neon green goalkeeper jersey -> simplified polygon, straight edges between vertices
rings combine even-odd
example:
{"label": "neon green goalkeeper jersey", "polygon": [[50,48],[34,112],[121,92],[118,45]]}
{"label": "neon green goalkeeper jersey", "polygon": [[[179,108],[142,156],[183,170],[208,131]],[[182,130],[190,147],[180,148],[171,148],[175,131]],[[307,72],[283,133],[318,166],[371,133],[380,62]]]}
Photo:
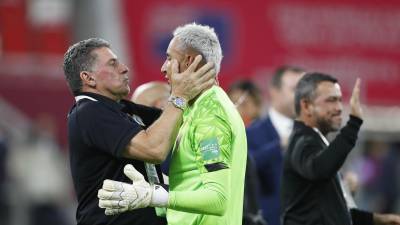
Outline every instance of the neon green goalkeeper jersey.
{"label": "neon green goalkeeper jersey", "polygon": [[245,128],[239,113],[224,91],[217,85],[204,92],[190,107],[184,111],[183,122],[173,149],[169,172],[170,184],[169,199],[167,213],[168,225],[241,225],[242,223],[244,181],[247,153],[247,148]]}

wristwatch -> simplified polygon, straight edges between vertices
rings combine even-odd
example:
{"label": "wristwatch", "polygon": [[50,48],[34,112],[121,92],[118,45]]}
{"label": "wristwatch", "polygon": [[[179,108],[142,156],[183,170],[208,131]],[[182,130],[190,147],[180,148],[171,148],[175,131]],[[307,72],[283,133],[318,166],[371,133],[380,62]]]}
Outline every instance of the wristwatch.
{"label": "wristwatch", "polygon": [[176,107],[182,110],[185,110],[187,106],[187,103],[185,99],[181,97],[175,96],[173,96],[171,95],[168,100],[170,102]]}

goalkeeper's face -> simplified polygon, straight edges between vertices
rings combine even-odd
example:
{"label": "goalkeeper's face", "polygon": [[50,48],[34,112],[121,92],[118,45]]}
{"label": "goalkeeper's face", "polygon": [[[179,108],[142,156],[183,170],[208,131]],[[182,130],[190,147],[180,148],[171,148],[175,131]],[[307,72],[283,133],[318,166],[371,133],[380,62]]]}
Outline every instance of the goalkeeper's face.
{"label": "goalkeeper's face", "polygon": [[164,75],[170,85],[170,81],[172,72],[172,61],[173,59],[177,60],[178,64],[178,72],[180,73],[186,70],[193,61],[195,57],[195,55],[193,51],[185,47],[178,38],[173,38],[169,44],[166,54],[166,59],[161,68],[161,71]]}

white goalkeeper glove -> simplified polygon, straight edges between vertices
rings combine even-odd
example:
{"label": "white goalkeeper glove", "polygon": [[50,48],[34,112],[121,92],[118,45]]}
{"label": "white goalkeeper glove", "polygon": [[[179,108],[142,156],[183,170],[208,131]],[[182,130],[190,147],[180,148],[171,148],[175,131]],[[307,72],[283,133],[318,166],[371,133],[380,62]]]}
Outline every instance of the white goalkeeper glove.
{"label": "white goalkeeper glove", "polygon": [[105,215],[113,215],[140,208],[151,207],[166,207],[168,203],[168,192],[161,186],[156,184],[152,185],[145,181],[143,175],[136,170],[131,164],[127,164],[124,168],[124,174],[132,180],[132,184],[111,180],[104,180],[102,188],[98,191],[99,205],[100,208],[105,208]]}

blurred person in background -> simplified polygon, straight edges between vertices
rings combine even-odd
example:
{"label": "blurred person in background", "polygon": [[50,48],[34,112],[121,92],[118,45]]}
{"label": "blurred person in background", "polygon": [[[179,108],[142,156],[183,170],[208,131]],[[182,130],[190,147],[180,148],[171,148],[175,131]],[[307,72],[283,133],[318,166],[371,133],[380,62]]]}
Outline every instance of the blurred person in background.
{"label": "blurred person in background", "polygon": [[400,212],[399,204],[400,176],[400,153],[398,144],[375,138],[368,138],[365,142],[361,157],[354,160],[351,164],[352,168],[359,174],[360,184],[361,188],[357,195],[357,199],[360,204],[370,210],[381,212]]}
{"label": "blurred person in background", "polygon": [[[115,225],[130,224],[128,225],[139,224],[147,225],[156,224],[166,224],[165,218],[157,217],[154,208],[145,208],[129,213],[112,216],[104,216],[104,210],[98,207],[99,203],[97,193],[105,179],[112,179],[120,181],[130,181],[123,174],[123,169],[126,164],[132,164],[150,181],[162,181],[159,167],[154,165],[163,161],[172,147],[182,120],[182,110],[171,102],[166,105],[162,113],[161,110],[140,105],[123,99],[130,93],[128,69],[117,57],[113,52],[108,42],[98,38],[91,38],[77,43],[71,46],[64,55],[64,73],[69,87],[77,102],[72,107],[68,116],[68,138],[70,153],[71,172],[78,201],[78,208],[76,214],[77,224],[82,225],[111,224]],[[212,64],[207,64],[194,72],[202,57],[198,57],[187,70],[170,74],[170,80],[172,87],[171,95],[183,101],[189,101],[214,83],[215,75]]]}
{"label": "blurred person in background", "polygon": [[135,102],[135,103],[152,107],[157,107],[155,108],[163,109],[166,104],[168,103],[168,99],[170,95],[170,88],[168,84],[164,82],[156,81],[152,81],[154,82],[149,82],[141,85],[137,87],[131,98],[131,101]]}
{"label": "blurred person in background", "polygon": [[247,127],[253,122],[259,118],[261,113],[262,107],[262,95],[260,89],[252,81],[248,80],[241,80],[232,84],[229,88],[227,93],[230,98],[235,105],[241,116],[244,122],[246,127]]}
{"label": "blurred person in background", "polygon": [[[134,92],[130,100],[135,103],[140,104],[151,107],[155,107],[161,109],[165,107],[168,102],[168,99],[170,95],[171,88],[167,83],[159,81],[153,81],[151,82],[145,83],[137,87]],[[165,161],[161,164],[161,168],[163,175],[164,183],[168,184],[168,173],[171,155],[169,154]]]}
{"label": "blurred person in background", "polygon": [[249,152],[255,160],[260,186],[260,201],[264,219],[271,225],[280,225],[280,183],[282,168],[283,153],[287,147],[288,139],[293,127],[293,119],[295,118],[294,105],[294,91],[297,83],[304,73],[304,70],[298,67],[290,66],[282,66],[276,70],[269,84],[270,106],[268,116],[260,119],[247,128],[247,139]]}
{"label": "blurred person in background", "polygon": [[[235,105],[243,120],[246,126],[250,125],[255,120],[259,118],[262,109],[261,92],[259,88],[251,80],[240,80],[231,85],[228,90],[228,95]],[[262,211],[259,204],[259,183],[254,160],[249,153],[247,159],[245,179],[244,197],[243,206],[243,225],[258,225],[266,224],[266,222],[262,215]]]}
{"label": "blurred person in background", "polygon": [[396,212],[400,213],[400,192],[399,194],[400,186],[400,142],[396,142],[392,143],[387,154],[385,156],[383,160],[382,167],[382,175],[379,182],[381,186],[380,191],[382,194],[382,204],[381,208],[382,212]]}
{"label": "blurred person in background", "polygon": [[[104,182],[103,189],[99,190],[100,206],[106,208],[106,214],[115,214],[138,208],[159,206],[167,208],[167,219],[169,225],[199,225],[222,224],[237,225],[242,224],[244,177],[245,173],[247,149],[246,145],[245,128],[239,114],[227,95],[218,84],[219,80],[215,79],[214,86],[204,91],[187,104],[180,104],[183,111],[183,122],[173,149],[169,173],[169,193],[165,192],[164,197],[152,189],[156,187],[144,181],[142,176],[130,164],[125,169],[125,174],[132,179],[133,184],[124,183],[108,180]],[[182,71],[193,66],[198,54],[204,57],[202,63],[211,62],[215,64],[215,71],[219,74],[222,57],[222,51],[219,40],[213,28],[193,23],[176,28],[167,50],[167,58],[160,70],[170,82],[173,73],[177,70]],[[174,60],[180,63],[174,65]]]}
{"label": "blurred person in background", "polygon": [[10,154],[10,172],[19,188],[15,190],[20,192],[18,199],[20,205],[18,210],[27,210],[27,223],[30,225],[49,225],[58,224],[63,225],[70,224],[63,209],[70,206],[71,202],[68,201],[72,184],[65,177],[69,176],[65,167],[65,158],[55,137],[56,129],[54,118],[47,114],[42,114],[37,117],[28,133],[27,140],[18,143]]}
{"label": "blurred person in background", "polygon": [[[400,225],[400,215],[371,213],[358,209],[344,187],[338,172],[349,154],[355,145],[360,127],[362,123],[362,110],[360,102],[360,79],[356,81],[350,101],[350,115],[347,124],[341,128],[343,107],[341,89],[335,77],[321,73],[308,73],[300,79],[295,92],[295,108],[297,117],[294,126],[284,158],[284,163],[282,181],[282,221],[284,225],[299,224],[321,224],[362,225],[375,224]],[[326,139],[326,135],[334,131],[340,131],[331,143]]]}
{"label": "blurred person in background", "polygon": [[10,214],[10,204],[9,199],[7,194],[8,188],[7,190],[7,185],[9,181],[9,176],[6,165],[8,160],[9,150],[8,135],[3,127],[0,126],[0,221],[1,221],[5,224],[9,224]]}
{"label": "blurred person in background", "polygon": [[381,211],[383,207],[383,201],[382,184],[388,183],[382,180],[384,160],[389,152],[390,145],[383,140],[371,139],[367,139],[364,144],[362,149],[361,156],[357,158],[351,163],[352,167],[351,169],[355,171],[359,174],[359,179],[362,186],[363,187],[360,191],[357,196],[360,203],[362,205],[368,209]]}
{"label": "blurred person in background", "polygon": [[344,171],[343,180],[345,186],[346,184],[346,189],[347,187],[350,193],[354,198],[357,193],[358,193],[360,186],[359,177],[357,173],[354,171],[348,170],[350,171]]}

